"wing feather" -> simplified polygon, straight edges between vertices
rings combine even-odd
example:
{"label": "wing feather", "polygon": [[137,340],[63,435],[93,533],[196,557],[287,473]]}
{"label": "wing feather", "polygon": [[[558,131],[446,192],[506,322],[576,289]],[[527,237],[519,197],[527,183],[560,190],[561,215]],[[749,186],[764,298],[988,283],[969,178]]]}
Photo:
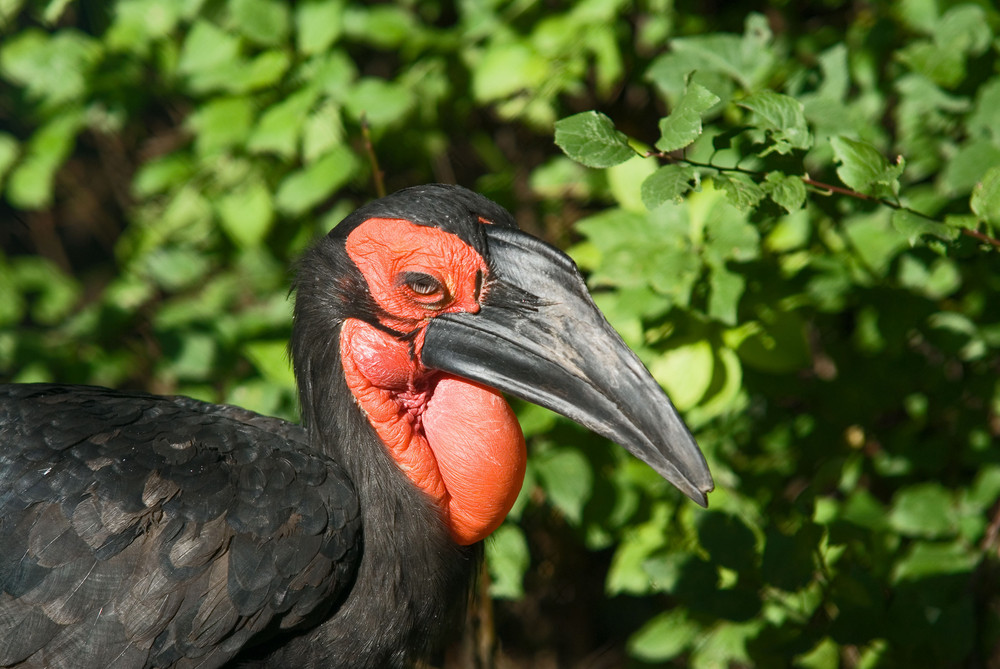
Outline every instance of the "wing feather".
{"label": "wing feather", "polygon": [[317,623],[317,613],[331,608],[351,586],[359,557],[360,519],[355,491],[337,463],[311,450],[300,427],[231,407],[215,406],[184,398],[163,398],[84,387],[31,385],[0,387],[0,665],[59,667],[215,667],[224,663],[260,632]]}

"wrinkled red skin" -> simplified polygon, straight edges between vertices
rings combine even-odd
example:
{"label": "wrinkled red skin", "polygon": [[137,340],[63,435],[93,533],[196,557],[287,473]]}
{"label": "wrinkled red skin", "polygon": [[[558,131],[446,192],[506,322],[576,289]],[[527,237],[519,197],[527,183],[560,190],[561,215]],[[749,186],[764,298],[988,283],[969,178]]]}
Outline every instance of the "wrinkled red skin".
{"label": "wrinkled red skin", "polygon": [[[453,234],[400,219],[370,219],[351,232],[345,246],[367,281],[372,298],[386,313],[382,324],[399,332],[418,332],[408,342],[361,320],[347,319],[342,326],[340,344],[346,380],[358,403],[399,467],[438,506],[455,542],[466,546],[483,539],[500,525],[521,489],[526,463],[525,441],[514,414],[500,393],[482,385],[424,367],[420,361],[424,330],[431,318],[443,313],[478,312],[487,266],[479,254]],[[418,294],[405,280],[414,273],[432,276],[441,288],[431,295]]]}

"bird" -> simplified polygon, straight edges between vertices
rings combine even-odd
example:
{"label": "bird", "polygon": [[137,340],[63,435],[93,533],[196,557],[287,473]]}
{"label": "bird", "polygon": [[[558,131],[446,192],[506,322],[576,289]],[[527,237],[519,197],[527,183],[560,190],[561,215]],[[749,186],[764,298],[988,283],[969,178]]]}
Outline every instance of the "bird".
{"label": "bird", "polygon": [[301,423],[291,423],[232,406],[88,386],[13,383],[0,387],[0,666],[31,667],[408,667],[429,657],[460,627],[487,537],[502,523],[522,485],[527,460],[525,440],[506,395],[544,406],[623,446],[702,507],[714,485],[705,458],[666,394],[598,310],[574,261],[555,247],[519,229],[510,212],[487,198],[459,186],[431,184],[401,190],[360,206],[306,251],[296,266],[290,357],[298,388]]}

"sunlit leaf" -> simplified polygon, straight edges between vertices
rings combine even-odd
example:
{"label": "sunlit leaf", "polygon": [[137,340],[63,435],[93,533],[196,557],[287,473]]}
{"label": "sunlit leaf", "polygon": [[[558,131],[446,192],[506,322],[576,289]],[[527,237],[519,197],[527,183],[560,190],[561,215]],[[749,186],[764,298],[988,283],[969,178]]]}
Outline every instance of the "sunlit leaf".
{"label": "sunlit leaf", "polygon": [[653,209],[669,201],[675,201],[693,187],[697,187],[699,180],[698,172],[691,166],[676,164],[668,164],[660,168],[642,182],[641,192],[643,202],[648,209]]}
{"label": "sunlit leaf", "polygon": [[270,46],[281,44],[286,38],[289,32],[290,24],[289,8],[286,4],[275,0],[229,0],[229,6],[230,12],[240,33],[256,43]]}
{"label": "sunlit leaf", "polygon": [[334,43],[341,33],[344,7],[342,2],[318,0],[310,0],[298,4],[295,9],[295,25],[297,33],[297,45],[300,52],[309,55],[325,52]]}
{"label": "sunlit leaf", "polygon": [[992,167],[985,173],[980,182],[975,185],[970,201],[970,207],[979,219],[995,227],[1000,227],[1000,165]]}
{"label": "sunlit leaf", "polygon": [[767,131],[774,144],[774,150],[781,154],[786,154],[796,149],[805,150],[812,146],[812,138],[807,126],[802,103],[794,98],[771,91],[765,90],[751,95],[740,101],[738,104],[754,112],[755,126]]}
{"label": "sunlit leaf", "polygon": [[701,630],[700,626],[689,619],[683,608],[677,608],[652,618],[629,639],[628,645],[629,651],[634,657],[647,662],[663,662],[674,658],[689,648]]}
{"label": "sunlit leaf", "polygon": [[895,497],[889,515],[889,522],[894,529],[905,535],[935,538],[950,535],[956,528],[953,501],[948,493],[940,484],[934,483],[916,484],[903,489]]}
{"label": "sunlit leaf", "polygon": [[840,164],[836,172],[845,185],[857,191],[866,194],[895,196],[899,189],[899,178],[905,165],[900,161],[893,165],[870,143],[841,136],[830,139],[836,159]]}
{"label": "sunlit leaf", "polygon": [[243,347],[243,351],[262,375],[270,382],[278,386],[288,388],[295,388],[295,382],[288,353],[288,344],[286,340],[269,341],[265,340],[261,340],[246,343]]}
{"label": "sunlit leaf", "polygon": [[762,185],[763,189],[772,200],[790,213],[801,209],[804,205],[807,194],[805,185],[800,177],[793,175],[785,175],[779,172],[770,172]]}
{"label": "sunlit leaf", "polygon": [[279,186],[275,198],[275,204],[278,210],[291,214],[299,214],[313,207],[329,196],[339,187],[348,181],[355,173],[357,159],[351,151],[345,147],[337,147],[326,156],[299,171],[293,173],[284,179]]}
{"label": "sunlit leaf", "polygon": [[560,448],[540,455],[533,460],[536,472],[543,483],[547,494],[553,505],[561,511],[573,523],[578,524],[582,521],[583,506],[591,495],[593,484],[593,472],[589,464],[579,451],[567,448]]}
{"label": "sunlit leaf", "polygon": [[611,120],[606,116],[597,112],[584,112],[558,121],[555,126],[555,143],[571,158],[589,167],[601,168],[616,165],[629,159],[635,155],[624,134],[616,130]]}
{"label": "sunlit leaf", "polygon": [[669,153],[681,149],[691,144],[702,133],[702,116],[706,111],[719,102],[719,97],[697,83],[691,83],[680,101],[668,116],[661,119],[659,126],[661,135],[655,146],[660,152]]}
{"label": "sunlit leaf", "polygon": [[486,540],[486,559],[490,575],[490,596],[501,599],[519,599],[524,596],[524,575],[530,565],[530,555],[528,545],[523,532],[519,527],[510,523],[504,523]]}

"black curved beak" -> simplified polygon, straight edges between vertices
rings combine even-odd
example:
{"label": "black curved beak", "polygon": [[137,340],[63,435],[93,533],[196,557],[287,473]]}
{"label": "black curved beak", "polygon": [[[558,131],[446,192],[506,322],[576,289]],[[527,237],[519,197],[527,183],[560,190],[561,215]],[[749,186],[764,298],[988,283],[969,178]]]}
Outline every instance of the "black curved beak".
{"label": "black curved beak", "polygon": [[487,286],[480,313],[446,314],[433,319],[427,328],[421,357],[424,365],[459,375],[553,410],[622,445],[700,505],[707,506],[706,494],[715,488],[705,460],[693,438],[665,393],[596,307],[573,261],[559,250],[521,231],[497,226],[485,226],[491,260],[496,274]]}

